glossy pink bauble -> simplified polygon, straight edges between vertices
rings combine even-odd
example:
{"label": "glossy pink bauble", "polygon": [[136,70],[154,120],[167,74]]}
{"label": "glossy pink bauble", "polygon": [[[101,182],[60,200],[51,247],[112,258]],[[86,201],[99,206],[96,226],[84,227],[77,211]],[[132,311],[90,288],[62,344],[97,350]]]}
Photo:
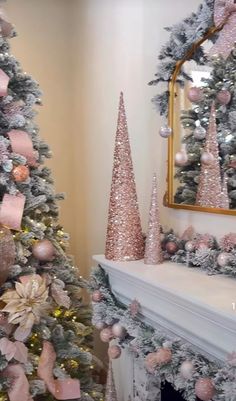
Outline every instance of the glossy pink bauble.
{"label": "glossy pink bauble", "polygon": [[218,100],[220,104],[225,105],[227,105],[231,100],[231,93],[227,90],[221,90],[217,95],[217,100]]}
{"label": "glossy pink bauble", "polygon": [[189,100],[194,103],[199,103],[203,98],[203,93],[201,88],[195,87],[193,87],[189,89],[188,94],[188,96],[187,94]]}
{"label": "glossy pink bauble", "polygon": [[186,165],[188,161],[188,156],[186,152],[184,151],[180,151],[176,153],[175,158],[175,166],[180,167],[182,167]]}
{"label": "glossy pink bauble", "polygon": [[145,361],[145,366],[148,372],[150,373],[154,373],[156,367],[158,366],[156,352],[152,352],[154,353],[150,353],[146,356]]}
{"label": "glossy pink bauble", "polygon": [[179,249],[177,244],[175,242],[171,241],[166,243],[166,248],[167,252],[171,254],[175,254],[178,250]]}
{"label": "glossy pink bauble", "polygon": [[172,353],[170,349],[165,348],[161,348],[156,352],[156,356],[157,364],[160,365],[166,364],[170,362],[172,359]]}
{"label": "glossy pink bauble", "polygon": [[33,245],[32,250],[33,256],[40,261],[44,261],[44,262],[48,261],[52,261],[54,257],[55,251],[55,249],[53,245],[49,240],[45,239],[43,240],[38,241]]}
{"label": "glossy pink bauble", "polygon": [[110,359],[118,359],[120,357],[121,353],[121,349],[120,347],[116,345],[113,345],[108,348],[108,355]]}
{"label": "glossy pink bauble", "polygon": [[209,165],[214,161],[214,157],[212,153],[208,152],[203,152],[201,156],[201,163],[206,164],[204,165]]}
{"label": "glossy pink bauble", "polygon": [[127,333],[126,330],[121,324],[117,323],[112,326],[112,332],[114,337],[119,338],[123,338],[125,337]]}
{"label": "glossy pink bauble", "polygon": [[105,342],[110,342],[110,341],[113,337],[111,328],[109,326],[108,328],[104,328],[100,333],[100,337],[101,341],[107,343]]}
{"label": "glossy pink bauble", "polygon": [[103,296],[100,290],[95,290],[92,294],[92,301],[95,302],[101,302],[103,298]]}
{"label": "glossy pink bauble", "polygon": [[208,401],[212,400],[212,399],[215,394],[215,388],[211,379],[209,378],[201,378],[199,379],[198,379],[195,385],[195,393],[198,398],[203,401]]}

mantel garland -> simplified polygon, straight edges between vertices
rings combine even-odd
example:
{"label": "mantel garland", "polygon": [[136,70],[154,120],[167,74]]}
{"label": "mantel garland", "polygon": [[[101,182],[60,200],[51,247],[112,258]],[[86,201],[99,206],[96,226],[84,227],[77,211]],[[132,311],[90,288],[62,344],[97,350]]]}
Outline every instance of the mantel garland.
{"label": "mantel garland", "polygon": [[[177,337],[173,337],[166,332],[161,328],[155,329],[144,323],[141,318],[142,317],[141,310],[137,308],[138,302],[134,301],[128,308],[118,301],[111,290],[108,277],[104,270],[99,266],[93,270],[91,278],[91,290],[101,295],[93,304],[93,322],[95,326],[101,329],[105,327],[112,332],[112,327],[119,325],[122,329],[125,335],[117,339],[117,343],[120,347],[129,351],[146,366],[148,379],[147,386],[148,393],[146,401],[150,401],[157,400],[158,388],[161,382],[168,381],[178,391],[182,393],[183,398],[187,401],[196,401],[196,394],[202,396],[201,400],[228,401],[236,401],[236,351],[230,355],[225,363],[209,359],[209,356],[199,352],[190,344]],[[157,355],[159,355],[159,365],[158,363]]]}

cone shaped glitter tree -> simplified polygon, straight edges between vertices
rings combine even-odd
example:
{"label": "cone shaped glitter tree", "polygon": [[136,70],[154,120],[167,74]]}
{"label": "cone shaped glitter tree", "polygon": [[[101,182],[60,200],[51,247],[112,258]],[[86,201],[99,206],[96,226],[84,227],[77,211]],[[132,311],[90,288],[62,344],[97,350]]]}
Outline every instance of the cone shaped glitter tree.
{"label": "cone shaped glitter tree", "polygon": [[112,363],[110,359],[109,364],[107,379],[105,397],[105,401],[118,401],[115,385],[114,377],[113,372]]}
{"label": "cone shaped glitter tree", "polygon": [[137,197],[130,147],[125,109],[124,107],[123,92],[120,96],[118,122],[116,136],[114,156],[114,161],[112,181],[109,208],[105,255],[107,259],[114,260],[125,261],[138,260],[143,258],[144,252],[144,241],[142,233]]}
{"label": "cone shaped glitter tree", "polygon": [[217,139],[217,131],[216,120],[215,103],[213,102],[211,109],[209,124],[205,144],[204,153],[208,159],[207,162],[202,162],[197,195],[196,204],[204,207],[221,208],[222,202],[222,196],[221,194],[222,190],[221,175],[220,170],[219,155],[219,151]]}
{"label": "cone shaped glitter tree", "polygon": [[158,201],[157,194],[157,178],[155,173],[153,177],[152,189],[151,202],[149,214],[149,218],[148,229],[147,233],[145,250],[144,263],[147,264],[154,265],[159,264],[163,262],[163,256],[161,244],[161,231],[159,211]]}

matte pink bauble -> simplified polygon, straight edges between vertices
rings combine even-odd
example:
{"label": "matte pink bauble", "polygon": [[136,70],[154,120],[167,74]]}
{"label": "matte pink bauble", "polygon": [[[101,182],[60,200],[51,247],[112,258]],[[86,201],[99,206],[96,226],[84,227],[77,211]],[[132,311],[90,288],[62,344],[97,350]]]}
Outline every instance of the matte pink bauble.
{"label": "matte pink bauble", "polygon": [[227,252],[223,252],[219,254],[217,258],[217,261],[220,267],[225,267],[229,261],[230,257],[230,254],[226,253]]}
{"label": "matte pink bauble", "polygon": [[220,104],[225,105],[227,105],[231,100],[231,93],[227,90],[220,90],[222,91],[218,92],[217,96],[217,100],[218,100]]}
{"label": "matte pink bauble", "polygon": [[181,376],[186,379],[186,380],[191,379],[195,369],[193,363],[190,361],[184,361],[181,365],[180,370]]}
{"label": "matte pink bauble", "polygon": [[175,242],[171,241],[166,243],[166,248],[167,252],[171,254],[175,254],[178,250],[179,249],[177,244]]}
{"label": "matte pink bauble", "polygon": [[110,327],[106,328],[104,328],[100,333],[100,337],[101,341],[107,343],[105,342],[110,342],[110,341],[113,337],[112,331]]}
{"label": "matte pink bauble", "polygon": [[33,245],[32,250],[33,256],[40,261],[44,261],[44,262],[48,261],[52,261],[54,257],[55,251],[55,249],[53,245],[49,240],[45,239],[43,240],[38,241]]}
{"label": "matte pink bauble", "polygon": [[154,353],[150,353],[146,356],[145,361],[145,366],[148,372],[150,373],[154,373],[155,369],[158,365],[157,361],[157,357],[156,352],[152,352]]}
{"label": "matte pink bauble", "polygon": [[198,379],[195,385],[195,393],[198,398],[203,401],[210,401],[213,397],[215,394],[215,388],[211,379],[209,378],[202,378]]}
{"label": "matte pink bauble", "polygon": [[191,102],[196,103],[200,102],[203,98],[203,93],[201,88],[195,87],[193,87],[189,89],[188,94],[188,98]]}
{"label": "matte pink bauble", "polygon": [[201,156],[201,162],[206,165],[210,165],[214,160],[214,157],[212,153],[208,152],[203,152]]}
{"label": "matte pink bauble", "polygon": [[165,348],[161,348],[156,352],[156,356],[157,364],[160,365],[166,364],[170,362],[172,359],[172,353],[170,349]]}
{"label": "matte pink bauble", "polygon": [[185,250],[188,252],[193,252],[195,249],[195,245],[193,241],[187,241],[185,245]]}
{"label": "matte pink bauble", "polygon": [[180,150],[182,151],[177,152],[175,156],[175,166],[180,167],[182,167],[186,165],[188,161],[188,156],[186,152],[187,151]]}
{"label": "matte pink bauble", "polygon": [[92,294],[92,301],[95,302],[101,302],[103,298],[103,296],[100,290],[95,290]]}
{"label": "matte pink bauble", "polygon": [[120,347],[116,345],[113,345],[108,348],[108,355],[110,359],[118,359],[120,357],[121,353],[121,349]]}
{"label": "matte pink bauble", "polygon": [[121,324],[117,323],[112,326],[112,332],[114,337],[119,338],[124,338],[126,336],[127,332],[126,330]]}

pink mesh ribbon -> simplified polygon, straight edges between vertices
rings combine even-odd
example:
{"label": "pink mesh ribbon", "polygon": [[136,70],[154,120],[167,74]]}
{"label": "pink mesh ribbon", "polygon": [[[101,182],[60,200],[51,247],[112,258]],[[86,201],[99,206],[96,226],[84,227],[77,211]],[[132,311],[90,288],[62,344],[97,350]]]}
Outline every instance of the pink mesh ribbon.
{"label": "pink mesh ribbon", "polygon": [[20,364],[15,364],[17,365],[10,365],[4,370],[3,375],[11,379],[11,386],[8,392],[9,401],[33,401],[33,399],[30,394],[29,389],[29,383],[27,379],[23,368]]}
{"label": "pink mesh ribbon", "polygon": [[9,79],[8,75],[1,69],[0,70],[0,97],[6,96],[7,95]]}
{"label": "pink mesh ribbon", "polygon": [[28,133],[24,131],[18,130],[11,130],[8,134],[11,143],[12,151],[23,156],[27,159],[28,164],[31,166],[37,166],[36,159],[36,153],[33,147],[32,141]]}
{"label": "pink mesh ribbon", "polygon": [[41,352],[37,373],[39,378],[44,381],[46,385],[49,392],[54,396],[56,400],[62,400],[75,399],[80,398],[80,384],[79,380],[70,378],[61,380],[59,379],[55,380],[53,375],[53,371],[54,365],[56,358],[56,354],[52,344],[48,341],[44,341],[42,353]]}
{"label": "pink mesh ribbon", "polygon": [[21,223],[24,209],[25,201],[25,197],[23,194],[15,195],[5,194],[3,198],[2,203],[0,209],[0,223],[8,228],[13,230],[20,231],[21,229]]}

